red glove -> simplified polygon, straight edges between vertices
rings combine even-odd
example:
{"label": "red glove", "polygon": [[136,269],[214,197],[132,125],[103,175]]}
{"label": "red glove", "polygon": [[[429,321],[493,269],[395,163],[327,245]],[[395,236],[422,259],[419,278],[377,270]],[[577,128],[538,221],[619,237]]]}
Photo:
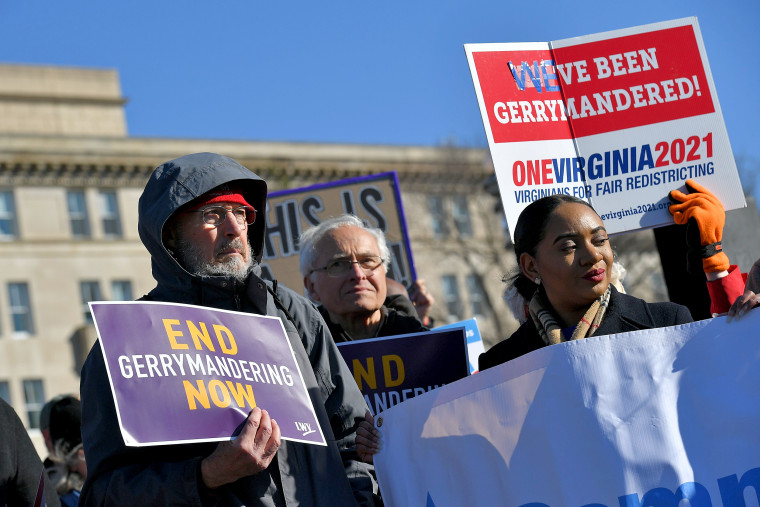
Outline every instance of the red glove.
{"label": "red glove", "polygon": [[725,220],[725,211],[719,199],[705,188],[691,179],[686,181],[686,185],[690,193],[686,194],[678,190],[671,191],[668,198],[675,203],[668,208],[673,217],[676,224],[683,225],[693,219],[698,227],[701,245],[701,253],[703,269],[706,272],[718,272],[728,270],[730,265],[729,259],[723,251],[721,242]]}

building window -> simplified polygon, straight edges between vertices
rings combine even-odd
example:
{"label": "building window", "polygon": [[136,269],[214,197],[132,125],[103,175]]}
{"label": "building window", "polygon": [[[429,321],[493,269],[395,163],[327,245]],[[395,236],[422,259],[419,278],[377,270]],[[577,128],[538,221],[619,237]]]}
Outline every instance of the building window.
{"label": "building window", "polygon": [[469,274],[466,279],[466,283],[473,315],[477,317],[486,317],[488,305],[487,302],[487,297],[480,277],[474,274]]}
{"label": "building window", "polygon": [[448,322],[455,322],[463,319],[462,310],[462,303],[459,291],[456,277],[452,275],[444,275],[442,278],[442,282],[447,313],[447,318]]}
{"label": "building window", "polygon": [[473,230],[469,210],[467,197],[463,195],[458,195],[453,197],[452,202],[453,205],[452,212],[454,223],[460,236],[465,237],[471,237],[473,234]]}
{"label": "building window", "polygon": [[131,281],[112,281],[112,288],[111,292],[112,296],[112,300],[119,301],[133,301]]}
{"label": "building window", "polygon": [[28,285],[25,283],[8,283],[8,289],[11,319],[13,327],[13,332],[21,334],[33,334],[34,332]]}
{"label": "building window", "polygon": [[103,233],[105,238],[116,238],[121,237],[122,233],[116,193],[113,191],[100,191],[100,211],[102,219]]}
{"label": "building window", "polygon": [[444,199],[440,196],[428,196],[428,206],[432,219],[432,223],[434,236],[439,238],[448,237],[450,233],[445,210]]}
{"label": "building window", "polygon": [[70,190],[67,194],[68,209],[72,235],[75,238],[90,238],[90,233],[89,220],[87,211],[84,190]]}
{"label": "building window", "polygon": [[45,401],[43,386],[42,380],[23,380],[23,387],[25,399],[25,407],[29,423],[29,429],[40,429],[40,413]]}
{"label": "building window", "polygon": [[0,191],[0,240],[11,240],[17,238],[17,232],[15,212],[15,207],[13,195],[12,191]]}
{"label": "building window", "polygon": [[99,282],[97,281],[82,281],[80,284],[80,289],[83,312],[85,322],[89,324],[93,323],[92,315],[91,315],[88,303],[92,301],[98,301],[102,300]]}
{"label": "building window", "polygon": [[7,381],[0,381],[0,398],[10,405],[12,404],[11,402],[9,384]]}

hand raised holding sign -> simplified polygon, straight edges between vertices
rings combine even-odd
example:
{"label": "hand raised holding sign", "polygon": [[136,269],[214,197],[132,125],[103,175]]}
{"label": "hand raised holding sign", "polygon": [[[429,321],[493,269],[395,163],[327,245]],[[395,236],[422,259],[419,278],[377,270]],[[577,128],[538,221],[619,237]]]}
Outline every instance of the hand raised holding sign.
{"label": "hand raised holding sign", "polygon": [[693,222],[698,229],[701,245],[696,248],[701,258],[703,269],[709,279],[714,279],[713,273],[722,273],[725,277],[730,266],[729,259],[722,249],[722,239],[725,222],[725,212],[721,201],[707,189],[689,178],[686,182],[688,194],[678,190],[674,190],[669,193],[669,198],[673,203],[668,209],[673,216],[675,223],[681,225]]}
{"label": "hand raised holding sign", "polygon": [[374,455],[382,449],[382,435],[379,430],[375,428],[374,418],[370,411],[365,412],[365,419],[361,421],[356,433],[356,450],[361,460],[369,464],[373,464]]}
{"label": "hand raised holding sign", "polygon": [[220,443],[212,454],[202,460],[201,465],[201,471],[203,482],[210,490],[218,487],[235,481],[243,477],[254,475],[266,469],[274,457],[280,445],[280,429],[275,420],[271,419],[267,411],[255,407],[249,414],[238,437],[234,441]]}

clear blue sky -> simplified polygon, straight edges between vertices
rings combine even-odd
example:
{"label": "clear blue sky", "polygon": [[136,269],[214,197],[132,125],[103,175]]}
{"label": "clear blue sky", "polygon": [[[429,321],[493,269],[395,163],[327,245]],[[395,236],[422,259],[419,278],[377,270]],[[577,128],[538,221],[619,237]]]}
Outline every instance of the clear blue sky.
{"label": "clear blue sky", "polygon": [[760,43],[760,0],[717,0],[549,1],[460,0],[363,2],[359,1],[284,2],[262,2],[257,0],[193,1],[134,0],[121,2],[72,0],[60,1],[21,0],[0,2],[0,62],[54,64],[119,69],[123,93],[128,98],[127,115],[129,135],[134,136],[418,145],[435,145],[451,140],[461,145],[487,145],[463,48],[463,43],[548,41],[690,16],[698,17],[734,154],[760,161],[760,97],[753,91],[760,80],[757,53]]}

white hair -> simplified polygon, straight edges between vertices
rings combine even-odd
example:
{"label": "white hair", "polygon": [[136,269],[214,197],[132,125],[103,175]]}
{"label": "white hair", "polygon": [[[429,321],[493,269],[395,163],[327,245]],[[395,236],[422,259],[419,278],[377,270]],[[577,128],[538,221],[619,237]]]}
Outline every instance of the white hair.
{"label": "white hair", "polygon": [[383,265],[387,271],[390,264],[390,251],[386,241],[384,233],[378,228],[371,227],[354,215],[350,214],[344,214],[331,218],[307,230],[299,236],[300,262],[299,266],[301,274],[305,277],[309,275],[315,267],[313,264],[319,253],[316,247],[326,235],[328,233],[341,227],[353,226],[361,229],[371,234],[376,240]]}

